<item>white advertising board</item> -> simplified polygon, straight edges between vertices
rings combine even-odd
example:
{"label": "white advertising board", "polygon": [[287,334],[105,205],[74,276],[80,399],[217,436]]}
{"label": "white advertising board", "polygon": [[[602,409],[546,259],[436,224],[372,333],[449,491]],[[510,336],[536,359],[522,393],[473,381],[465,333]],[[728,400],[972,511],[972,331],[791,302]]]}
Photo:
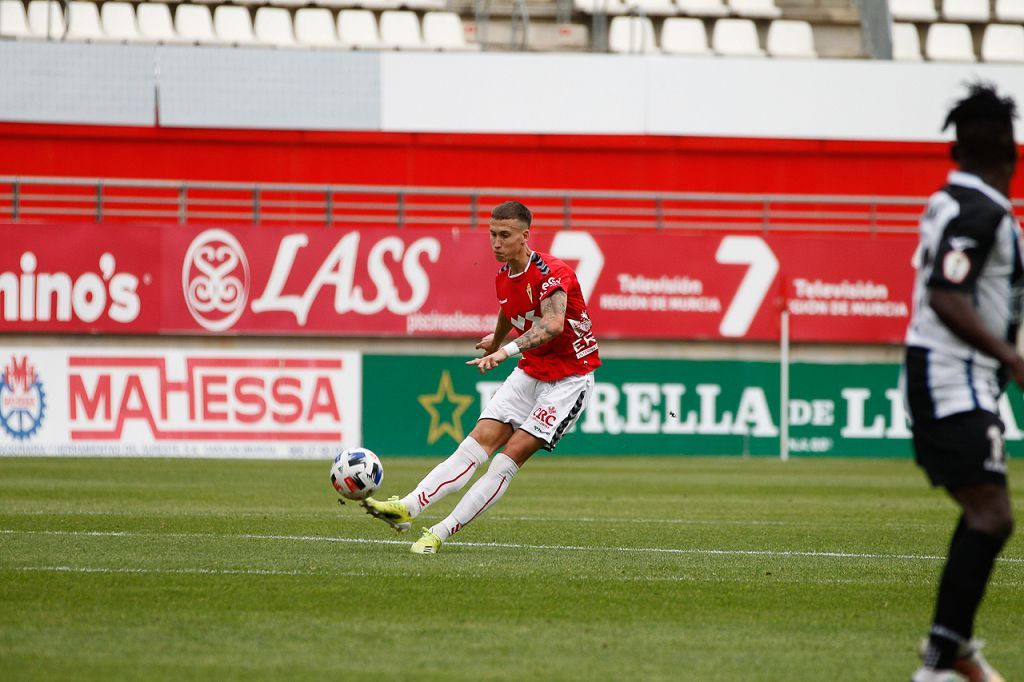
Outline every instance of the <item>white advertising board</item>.
{"label": "white advertising board", "polygon": [[340,448],[359,445],[361,434],[361,356],[358,352],[286,351],[270,348],[223,349],[185,349],[166,345],[107,349],[94,346],[49,347],[9,346],[0,350],[0,455],[146,456],[309,459],[330,457]]}

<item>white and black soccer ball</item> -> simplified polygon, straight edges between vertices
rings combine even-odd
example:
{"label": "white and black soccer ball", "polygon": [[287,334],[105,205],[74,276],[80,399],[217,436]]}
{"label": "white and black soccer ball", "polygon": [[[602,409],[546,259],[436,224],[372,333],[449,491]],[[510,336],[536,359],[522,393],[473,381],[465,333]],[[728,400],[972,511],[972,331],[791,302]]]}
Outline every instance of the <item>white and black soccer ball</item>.
{"label": "white and black soccer ball", "polygon": [[345,450],[335,458],[331,468],[330,480],[333,486],[342,497],[351,500],[362,500],[371,495],[379,488],[383,480],[383,467],[377,455],[367,448],[359,447]]}

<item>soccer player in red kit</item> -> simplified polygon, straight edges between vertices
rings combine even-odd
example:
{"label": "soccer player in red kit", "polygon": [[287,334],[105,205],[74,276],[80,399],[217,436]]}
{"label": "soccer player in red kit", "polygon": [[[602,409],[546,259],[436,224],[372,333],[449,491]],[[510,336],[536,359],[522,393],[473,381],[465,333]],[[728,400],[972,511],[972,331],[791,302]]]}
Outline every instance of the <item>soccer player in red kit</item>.
{"label": "soccer player in red kit", "polygon": [[[594,371],[600,364],[598,348],[579,283],[573,270],[566,263],[528,247],[532,214],[520,201],[508,201],[493,208],[490,224],[490,246],[497,261],[504,264],[496,275],[496,292],[499,309],[495,330],[476,345],[486,355],[468,362],[483,373],[518,355],[523,357],[486,406],[472,432],[445,461],[439,464],[406,497],[380,501],[369,498],[362,503],[367,512],[401,531],[411,528],[411,521],[433,503],[465,486],[478,468],[492,458],[488,469],[468,490],[449,516],[427,530],[411,548],[412,553],[435,554],[446,540],[499,501],[519,468],[540,448],[552,451],[586,406],[594,386]],[[519,333],[512,341],[504,342],[514,327]]]}

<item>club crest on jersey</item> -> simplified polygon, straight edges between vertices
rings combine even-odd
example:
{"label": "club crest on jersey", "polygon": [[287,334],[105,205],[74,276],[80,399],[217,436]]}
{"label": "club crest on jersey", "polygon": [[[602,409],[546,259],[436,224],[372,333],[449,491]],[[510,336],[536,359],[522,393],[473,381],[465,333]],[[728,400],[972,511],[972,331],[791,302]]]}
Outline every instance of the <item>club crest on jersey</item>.
{"label": "club crest on jersey", "polygon": [[971,260],[963,251],[955,250],[947,253],[944,257],[942,263],[943,274],[948,281],[957,284],[962,283],[970,273],[971,269]]}
{"label": "club crest on jersey", "polygon": [[532,305],[533,301],[532,296],[532,291],[531,284],[527,282],[526,289],[526,293]]}

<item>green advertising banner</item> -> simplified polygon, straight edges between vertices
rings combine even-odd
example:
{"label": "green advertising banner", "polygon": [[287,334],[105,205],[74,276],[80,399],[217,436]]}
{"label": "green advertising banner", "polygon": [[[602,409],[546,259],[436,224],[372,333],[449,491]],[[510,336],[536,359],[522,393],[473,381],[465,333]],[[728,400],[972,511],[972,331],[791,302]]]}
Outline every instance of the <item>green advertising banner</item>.
{"label": "green advertising banner", "polygon": [[[726,360],[655,360],[605,359],[596,374],[595,392],[574,431],[559,443],[558,454],[675,455],[778,455],[780,442],[779,363]],[[482,376],[460,356],[434,356],[364,355],[363,439],[366,446],[390,455],[448,455],[472,429],[483,406],[512,369],[511,364]],[[898,387],[899,365],[795,363],[790,368],[789,432],[791,456],[910,456],[910,436]],[[1002,411],[1010,454],[1024,453],[1024,436],[1018,426],[1024,416],[1024,400],[1015,388],[1003,400]]]}

